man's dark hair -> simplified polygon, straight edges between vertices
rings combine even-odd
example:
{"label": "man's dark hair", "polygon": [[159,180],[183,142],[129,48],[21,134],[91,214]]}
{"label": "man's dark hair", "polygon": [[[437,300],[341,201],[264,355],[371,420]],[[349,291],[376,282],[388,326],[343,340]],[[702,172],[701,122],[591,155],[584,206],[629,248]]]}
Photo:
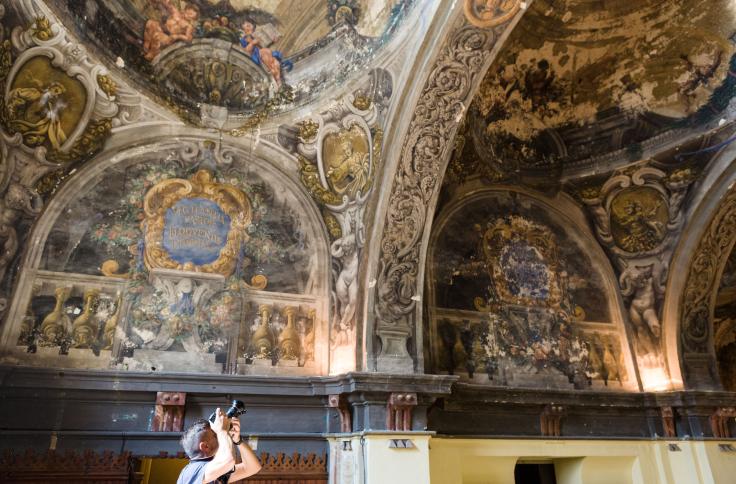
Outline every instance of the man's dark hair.
{"label": "man's dark hair", "polygon": [[189,459],[192,459],[204,457],[199,449],[199,445],[206,431],[210,429],[210,424],[206,419],[201,419],[194,422],[183,434],[180,440],[182,446]]}

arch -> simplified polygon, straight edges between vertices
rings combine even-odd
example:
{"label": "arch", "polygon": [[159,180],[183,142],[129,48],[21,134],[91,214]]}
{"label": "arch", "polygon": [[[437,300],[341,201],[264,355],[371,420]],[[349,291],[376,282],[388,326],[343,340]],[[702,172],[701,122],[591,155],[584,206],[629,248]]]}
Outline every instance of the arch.
{"label": "arch", "polygon": [[[51,230],[72,203],[80,199],[106,177],[119,170],[139,165],[147,156],[164,158],[168,154],[175,154],[187,168],[194,165],[205,146],[214,146],[212,134],[204,130],[168,126],[155,128],[145,127],[123,129],[106,148],[65,183],[48,204],[35,226],[30,238],[33,242],[23,256],[21,266],[22,270],[15,290],[0,342],[4,349],[14,346],[19,334],[19,326],[31,297],[32,286],[41,264],[43,252]],[[289,295],[279,293],[267,294],[262,290],[259,296],[275,301],[281,307],[288,303],[304,304],[315,309],[314,328],[316,360],[313,373],[325,374],[329,373],[329,311],[330,263],[328,237],[320,214],[296,176],[294,168],[296,162],[290,154],[267,141],[245,137],[237,139],[227,139],[220,142],[214,162],[219,167],[248,167],[248,171],[268,180],[283,192],[278,196],[291,206],[299,208],[303,227],[312,245],[314,279],[309,290],[309,296]],[[92,276],[102,285],[116,287],[115,278]]]}
{"label": "arch", "polygon": [[[552,237],[564,237],[575,246],[576,250],[588,257],[595,274],[592,279],[598,278],[606,300],[608,318],[604,321],[585,323],[583,331],[591,335],[600,332],[618,337],[621,358],[627,375],[620,388],[635,392],[641,388],[630,344],[630,336],[625,322],[624,307],[618,287],[618,281],[608,258],[592,233],[583,210],[567,195],[561,192],[554,199],[526,187],[502,185],[486,186],[476,183],[461,194],[455,195],[438,215],[434,222],[428,248],[425,289],[427,306],[433,311],[432,307],[437,307],[437,295],[434,290],[436,276],[433,263],[443,233],[465,208],[474,206],[489,211],[494,210],[488,202],[495,202],[507,198],[519,210],[503,215],[518,215],[539,222],[543,219],[550,219],[542,225],[561,232],[552,231]],[[467,213],[462,217],[462,227],[478,222]],[[432,327],[434,322],[425,317],[424,325]],[[569,266],[569,259],[562,262],[562,267]],[[568,251],[557,241],[561,252]],[[469,316],[466,311],[462,311],[464,317]],[[581,275],[571,273],[572,278]],[[435,336],[430,333],[430,342]],[[428,350],[433,352],[433,344]],[[571,266],[566,269],[575,271]]]}
{"label": "arch", "polygon": [[[462,4],[457,2],[435,17],[442,29],[435,38],[443,43],[424,50],[431,56],[417,59],[417,71],[426,73],[426,77],[416,75],[416,83],[405,85],[416,93],[406,97],[405,108],[395,111],[398,117],[389,124],[398,126],[393,140],[387,139],[386,146],[395,146],[384,158],[389,160],[383,173],[382,186],[391,187],[389,194],[376,200],[372,211],[379,222],[372,227],[368,246],[373,248],[366,257],[367,263],[362,284],[367,296],[363,302],[363,343],[366,356],[364,364],[371,370],[407,373],[419,371],[423,368],[421,314],[425,258],[433,213],[458,126],[484,75],[511,31],[523,14],[523,8],[508,22],[494,29],[485,30],[471,25],[462,15]],[[413,113],[412,118],[403,117],[401,113]],[[407,345],[411,345],[411,355]]]}
{"label": "arch", "polygon": [[729,255],[736,241],[736,167],[732,162],[736,157],[736,148],[733,144],[723,149],[712,161],[704,178],[693,189],[691,207],[687,214],[687,224],[673,254],[669,271],[663,308],[662,351],[666,358],[667,368],[674,388],[697,388],[708,389],[721,388],[716,371],[713,337],[713,315],[718,283]]}

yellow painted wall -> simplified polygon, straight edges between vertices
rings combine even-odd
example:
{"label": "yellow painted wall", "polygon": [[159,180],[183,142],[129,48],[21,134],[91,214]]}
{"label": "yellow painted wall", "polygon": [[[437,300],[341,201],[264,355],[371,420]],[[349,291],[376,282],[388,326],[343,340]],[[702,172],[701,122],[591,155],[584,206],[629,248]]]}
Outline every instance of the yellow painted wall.
{"label": "yellow painted wall", "polygon": [[175,483],[180,472],[187,463],[188,459],[164,458],[143,458],[141,464],[141,471],[143,474],[142,484],[154,484]]}
{"label": "yellow painted wall", "polygon": [[718,449],[718,442],[677,441],[680,451],[669,451],[667,442],[659,441],[510,440],[472,439],[458,439],[435,437],[430,440],[430,475],[432,484],[514,484],[514,467],[518,461],[554,463],[558,484],[736,484],[736,452],[724,452]]}
{"label": "yellow painted wall", "polygon": [[[391,435],[367,434],[364,436],[366,477],[365,484],[412,484],[429,482],[429,435],[419,435],[415,434],[405,435],[397,434]],[[390,448],[389,443],[392,438],[396,439],[407,438],[411,440],[413,447],[408,449],[402,449]]]}

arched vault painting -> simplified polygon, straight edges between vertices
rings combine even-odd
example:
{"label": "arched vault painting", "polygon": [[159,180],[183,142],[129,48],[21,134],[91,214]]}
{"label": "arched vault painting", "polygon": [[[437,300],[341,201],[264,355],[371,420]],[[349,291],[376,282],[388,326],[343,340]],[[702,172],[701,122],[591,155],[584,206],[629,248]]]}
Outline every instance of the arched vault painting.
{"label": "arched vault painting", "polygon": [[326,235],[317,229],[317,214],[310,212],[298,185],[262,161],[240,152],[229,152],[227,160],[221,157],[222,148],[209,140],[186,141],[178,140],[124,157],[122,161],[107,167],[104,178],[82,174],[76,187],[67,187],[37,230],[42,248],[29,264],[35,266],[31,291],[15,304],[26,308],[23,323],[16,334],[16,359],[34,364],[53,364],[57,360],[70,367],[157,371],[257,374],[317,374],[326,372],[326,281],[319,267],[327,264]]}
{"label": "arched vault painting", "polygon": [[100,0],[94,1],[54,0],[49,2],[54,10],[111,65],[124,68],[137,84],[176,109],[178,113],[191,122],[198,122],[200,112],[221,112],[237,115],[252,114],[302,104],[346,80],[366,66],[392,37],[406,16],[411,0],[374,1],[300,0]]}
{"label": "arched vault painting", "polygon": [[435,372],[456,373],[475,382],[496,385],[585,389],[592,387],[619,389],[635,384],[630,360],[610,268],[597,253],[589,235],[584,235],[575,223],[541,199],[510,191],[486,191],[450,205],[438,215],[430,247],[428,274],[428,312],[429,362]]}

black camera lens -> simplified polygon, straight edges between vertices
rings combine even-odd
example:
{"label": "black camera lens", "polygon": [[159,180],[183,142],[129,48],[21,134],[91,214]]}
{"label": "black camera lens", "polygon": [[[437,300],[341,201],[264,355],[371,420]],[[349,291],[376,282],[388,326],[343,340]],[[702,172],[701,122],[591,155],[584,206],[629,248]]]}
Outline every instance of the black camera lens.
{"label": "black camera lens", "polygon": [[[243,401],[237,400],[233,400],[230,407],[225,411],[225,415],[230,418],[238,417],[246,412],[245,405]],[[214,423],[216,416],[216,412],[213,412],[209,417],[209,422]]]}
{"label": "black camera lens", "polygon": [[227,417],[230,418],[238,417],[246,412],[244,402],[239,400],[233,400],[230,408],[226,412]]}

